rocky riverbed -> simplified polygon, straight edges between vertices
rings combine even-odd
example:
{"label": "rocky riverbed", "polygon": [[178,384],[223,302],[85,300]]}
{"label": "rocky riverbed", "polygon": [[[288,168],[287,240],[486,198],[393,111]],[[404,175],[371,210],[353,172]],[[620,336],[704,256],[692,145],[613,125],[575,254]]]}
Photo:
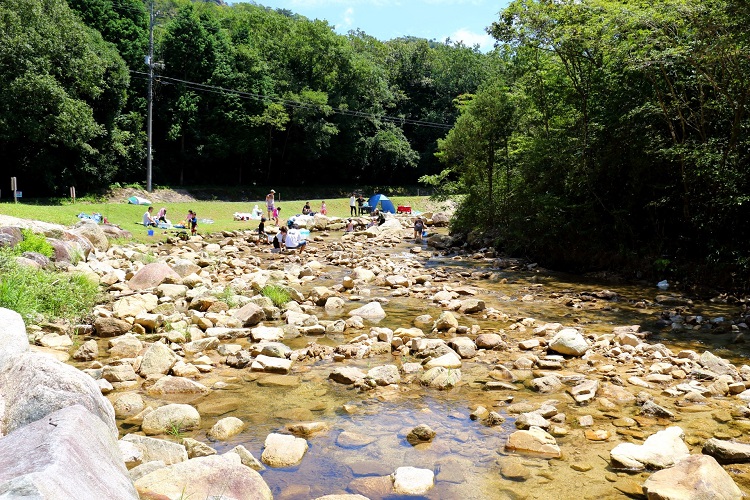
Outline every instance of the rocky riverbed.
{"label": "rocky riverbed", "polygon": [[[744,365],[740,348],[748,326],[739,306],[709,306],[703,315],[689,299],[670,293],[650,294],[633,287],[592,288],[553,284],[534,266],[497,257],[491,250],[467,253],[451,248],[451,239],[433,227],[446,219],[431,216],[429,245],[411,241],[411,220],[393,216],[382,226],[347,235],[333,230],[340,221],[317,219],[306,253],[274,254],[249,231],[150,245],[110,246],[91,223],[75,230],[76,238],[50,234],[68,245],[89,245],[87,261],[65,264],[64,245],[58,245],[57,266],[89,275],[101,283],[107,299],[93,311],[91,325],[33,325],[26,329],[30,343],[85,372],[112,405],[123,460],[140,498],[397,498],[409,496],[439,499],[534,498],[741,498],[750,486],[750,445],[743,435],[750,426],[750,366]],[[709,338],[715,354],[689,339]],[[0,427],[7,440],[25,429]],[[280,292],[291,300],[273,303]]]}

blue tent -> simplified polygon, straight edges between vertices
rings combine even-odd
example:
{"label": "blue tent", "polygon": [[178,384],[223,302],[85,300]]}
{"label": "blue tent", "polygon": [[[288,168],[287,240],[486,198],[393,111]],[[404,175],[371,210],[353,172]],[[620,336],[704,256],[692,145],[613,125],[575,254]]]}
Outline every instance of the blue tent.
{"label": "blue tent", "polygon": [[378,203],[380,203],[380,210],[384,212],[394,213],[395,215],[396,210],[392,202],[388,198],[388,197],[382,194],[375,194],[368,200],[368,204],[373,210],[378,207]]}

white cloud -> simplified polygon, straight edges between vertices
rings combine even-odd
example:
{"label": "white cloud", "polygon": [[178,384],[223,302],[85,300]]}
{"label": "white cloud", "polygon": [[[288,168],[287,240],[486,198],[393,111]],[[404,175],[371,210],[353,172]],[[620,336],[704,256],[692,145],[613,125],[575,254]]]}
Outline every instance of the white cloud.
{"label": "white cloud", "polygon": [[336,25],[338,29],[344,28],[349,30],[353,25],[355,21],[354,12],[354,7],[349,7],[343,12],[340,25]]}
{"label": "white cloud", "polygon": [[468,47],[472,47],[478,44],[483,52],[492,49],[494,43],[494,39],[486,33],[475,33],[465,28],[462,28],[450,35],[450,39],[455,42],[461,42]]}

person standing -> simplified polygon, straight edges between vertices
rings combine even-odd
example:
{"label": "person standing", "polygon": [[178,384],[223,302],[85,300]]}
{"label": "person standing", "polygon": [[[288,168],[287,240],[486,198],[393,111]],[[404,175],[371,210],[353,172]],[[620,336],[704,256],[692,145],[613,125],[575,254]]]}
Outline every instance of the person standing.
{"label": "person standing", "polygon": [[323,200],[321,204],[320,213],[323,215],[327,215],[327,208],[325,200],[324,202]]}
{"label": "person standing", "polygon": [[267,213],[268,211],[267,218],[270,219],[272,218],[273,211],[275,207],[275,190],[271,189],[269,193],[267,194],[266,199]]}
{"label": "person standing", "polygon": [[362,195],[360,194],[357,199],[358,213],[360,216],[363,215],[364,211],[363,210],[364,201],[365,201]]}
{"label": "person standing", "polygon": [[357,203],[356,198],[354,193],[352,193],[349,201],[350,211],[350,216],[355,216],[357,215],[357,211],[356,204]]}
{"label": "person standing", "polygon": [[422,242],[422,236],[424,229],[424,222],[419,215],[417,217],[414,224],[414,234],[415,242]]}
{"label": "person standing", "polygon": [[189,209],[188,216],[188,226],[191,232],[191,235],[195,235],[197,232],[197,215],[194,211],[190,210]]}
{"label": "person standing", "polygon": [[267,236],[265,232],[265,226],[266,218],[262,216],[258,227],[258,243],[262,242],[267,244],[268,240]]}

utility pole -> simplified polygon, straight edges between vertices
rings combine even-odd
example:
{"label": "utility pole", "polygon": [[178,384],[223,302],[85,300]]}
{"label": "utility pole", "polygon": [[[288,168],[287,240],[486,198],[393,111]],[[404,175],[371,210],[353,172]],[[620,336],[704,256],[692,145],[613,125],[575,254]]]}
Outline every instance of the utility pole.
{"label": "utility pole", "polygon": [[148,101],[147,146],[147,192],[152,192],[152,118],[153,96],[153,84],[154,72],[153,51],[154,7],[154,0],[150,0],[149,41],[148,70],[149,75],[148,80]]}

